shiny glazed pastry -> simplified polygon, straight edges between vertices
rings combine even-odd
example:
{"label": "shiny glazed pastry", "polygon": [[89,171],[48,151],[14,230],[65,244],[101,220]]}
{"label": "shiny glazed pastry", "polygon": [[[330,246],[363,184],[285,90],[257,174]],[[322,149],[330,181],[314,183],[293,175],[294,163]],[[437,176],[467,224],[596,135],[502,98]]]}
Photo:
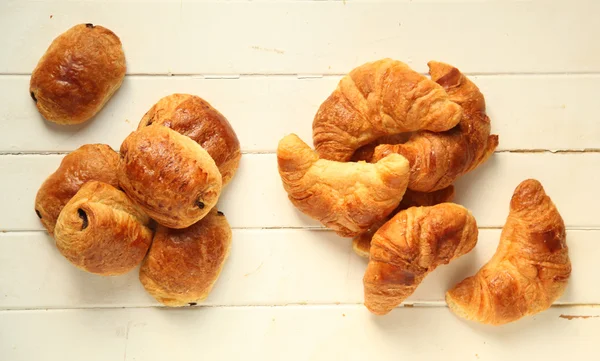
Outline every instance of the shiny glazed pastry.
{"label": "shiny glazed pastry", "polygon": [[101,26],[96,26],[92,24],[81,24],[73,27],[57,37],[52,43],[38,63],[32,74],[30,82],[30,94],[43,117],[50,121],[61,124],[76,124],[84,122],[95,116],[120,86],[124,78],[126,70],[125,57],[120,40],[113,32]]}
{"label": "shiny glazed pastry", "polygon": [[371,240],[376,231],[400,211],[413,207],[431,206],[452,201],[455,195],[454,186],[452,186],[430,193],[425,193],[408,190],[405,193],[398,207],[389,215],[383,220],[373,225],[365,232],[359,235],[353,239],[353,249],[356,254],[362,257],[369,258],[370,254]]}
{"label": "shiny glazed pastry", "polygon": [[174,307],[182,306],[204,300],[208,295],[217,279],[229,254],[231,239],[231,230],[225,216],[214,208],[207,216],[195,224],[185,229],[170,229],[159,226],[155,235],[151,248],[140,269],[139,279],[149,294],[165,305]]}
{"label": "shiny glazed pastry", "polygon": [[222,184],[221,176],[215,162],[205,150],[190,138],[161,125],[151,125],[131,133],[121,145],[118,173],[120,186],[134,202],[141,206],[143,210],[160,224],[170,228],[185,228],[199,221],[215,206],[220,195]]}
{"label": "shiny glazed pastry", "polygon": [[57,222],[55,232],[56,245],[61,253],[73,264],[79,268],[92,273],[108,276],[124,274],[140,264],[147,252],[152,240],[152,232],[148,227],[150,219],[140,208],[133,204],[124,193],[110,185],[100,182],[92,181],[86,183],[62,210]]}
{"label": "shiny glazed pastry", "polygon": [[440,85],[414,71],[402,62],[389,59],[385,59],[361,65],[353,70],[339,82],[338,87],[320,107],[313,122],[313,138],[316,151],[322,159],[340,161],[348,161],[357,149],[374,141],[383,136],[424,129],[438,132],[450,129],[458,123],[462,116],[462,108],[450,100],[447,94]]}
{"label": "shiny glazed pastry", "polygon": [[564,222],[555,206],[538,181],[530,179],[523,182],[516,188],[510,203],[510,212],[500,238],[500,243],[492,259],[478,271],[476,275],[467,278],[446,293],[446,301],[453,312],[464,318],[486,324],[499,325],[515,321],[525,316],[535,314],[547,309],[564,293],[571,271],[571,263],[569,258]]}
{"label": "shiny glazed pastry", "polygon": [[376,148],[373,160],[375,161],[391,153],[399,153],[407,158],[411,166],[411,175],[408,189],[424,192],[430,192],[444,188],[455,182],[456,179],[485,162],[498,146],[498,135],[490,135],[490,121],[485,111],[485,99],[475,84],[462,74],[458,69],[447,64],[432,61],[428,63],[432,80],[443,86],[452,101],[460,105],[463,109],[463,116],[458,126],[446,132],[438,133],[423,131],[417,132],[405,144],[391,145],[381,145]]}
{"label": "shiny glazed pastry", "polygon": [[172,94],[161,99],[145,114],[140,123],[138,130],[151,124],[161,124],[191,138],[203,147],[211,156],[220,170],[224,186],[230,181],[238,168],[241,156],[240,144],[236,134],[227,119],[207,102],[200,97],[188,94]]}
{"label": "shiny glazed pastry", "polygon": [[280,141],[277,152],[279,173],[290,200],[299,210],[330,228],[343,237],[352,237],[364,232],[373,224],[383,219],[397,207],[405,191],[408,180],[408,162],[403,157],[395,155],[385,158],[374,164],[361,162],[355,163],[344,163],[319,159],[318,155],[309,146],[293,134],[285,137]]}
{"label": "shiny glazed pastry", "polygon": [[424,278],[439,265],[445,264],[471,251],[477,242],[478,232],[476,221],[468,210],[461,206],[451,203],[444,203],[430,207],[413,207],[400,212],[377,231],[373,237],[370,252],[370,259],[363,280],[364,286],[365,306],[373,313],[380,315],[386,314],[401,303],[412,294]]}
{"label": "shiny glazed pastry", "polygon": [[62,209],[67,203],[79,190],[84,183],[93,180],[100,181],[118,187],[117,171],[118,161],[118,154],[107,145],[101,144],[89,144],[81,147],[65,156],[57,170],[48,177],[37,192],[35,203],[35,212],[48,232],[53,236],[56,221]]}

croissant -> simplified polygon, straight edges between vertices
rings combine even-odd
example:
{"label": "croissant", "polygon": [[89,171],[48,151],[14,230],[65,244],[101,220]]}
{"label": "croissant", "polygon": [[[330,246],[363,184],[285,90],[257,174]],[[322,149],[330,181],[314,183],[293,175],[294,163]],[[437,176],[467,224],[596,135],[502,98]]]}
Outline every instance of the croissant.
{"label": "croissant", "polygon": [[372,239],[369,262],[363,280],[366,307],[373,313],[380,315],[386,314],[412,294],[424,278],[439,265],[444,264],[469,252],[476,244],[478,233],[476,221],[468,210],[458,205],[450,203],[445,203],[430,207],[413,207],[400,212],[376,232]]}
{"label": "croissant", "polygon": [[232,233],[224,214],[213,209],[205,218],[185,229],[170,229],[159,226],[156,232],[151,248],[140,269],[139,278],[148,293],[160,302],[168,306],[183,306],[189,303],[200,301],[206,298],[217,280],[229,253]]}
{"label": "croissant", "polygon": [[395,134],[389,135],[378,138],[372,142],[357,149],[351,157],[350,161],[355,162],[361,161],[372,162],[373,158],[374,152],[377,146],[383,144],[400,144],[406,142],[413,133],[409,132],[405,133]]}
{"label": "croissant", "polygon": [[356,254],[362,257],[369,258],[370,254],[371,240],[376,231],[400,211],[413,207],[431,206],[452,201],[455,195],[454,186],[452,186],[430,193],[425,193],[413,191],[407,189],[398,207],[389,215],[383,220],[376,223],[365,232],[359,235],[353,239],[353,249]]}
{"label": "croissant", "polygon": [[49,121],[61,124],[76,124],[84,122],[97,114],[120,86],[126,73],[125,57],[120,40],[112,31],[101,26],[96,26],[92,24],[78,24],[55,38],[33,71],[30,82],[30,94],[42,116]]}
{"label": "croissant", "polygon": [[88,181],[95,180],[104,182],[118,188],[117,170],[118,154],[107,145],[101,144],[89,144],[81,147],[65,156],[57,170],[46,179],[38,191],[35,200],[35,212],[50,235],[53,235],[56,222],[61,211],[67,203],[79,190],[82,185]]}
{"label": "croissant", "polygon": [[385,217],[397,207],[405,191],[408,178],[408,163],[403,157],[396,155],[384,158],[375,164],[360,163],[343,163],[319,159],[317,153],[295,135],[285,136],[280,142],[277,151],[279,171],[284,187],[291,201],[299,210],[334,230],[342,237],[352,237],[364,232],[372,225]]}
{"label": "croissant", "polygon": [[451,100],[460,105],[464,110],[462,118],[458,126],[446,132],[440,133],[421,131],[414,134],[407,143],[395,145],[381,145],[376,148],[373,158],[374,162],[391,153],[399,153],[407,158],[411,166],[409,189],[424,192],[430,192],[447,187],[459,177],[486,161],[498,145],[498,135],[490,135],[490,121],[485,112],[485,99],[475,84],[462,74],[458,69],[446,64],[432,61],[428,63],[432,79],[445,88]]}
{"label": "croissant", "polygon": [[152,232],[148,226],[150,221],[149,217],[138,207],[132,203],[124,193],[110,185],[95,181],[91,181],[83,185],[79,191],[66,205],[61,212],[56,225],[55,234],[56,244],[60,252],[73,264],[79,268],[92,273],[108,276],[124,274],[140,264],[147,252],[152,240]]}
{"label": "croissant", "polygon": [[316,151],[322,159],[340,161],[348,161],[357,149],[383,136],[424,129],[437,132],[448,130],[457,125],[462,116],[462,108],[450,100],[442,87],[429,79],[415,72],[402,62],[389,59],[385,59],[358,66],[340,81],[337,88],[320,107],[313,121],[313,138]]}
{"label": "croissant", "polygon": [[151,124],[161,124],[191,138],[203,147],[213,159],[221,172],[223,185],[227,184],[233,177],[239,165],[241,155],[240,144],[235,132],[226,118],[208,103],[200,97],[188,94],[172,94],[161,99],[144,115],[138,127],[140,129]]}
{"label": "croissant", "polygon": [[118,173],[119,183],[128,196],[161,225],[172,228],[186,228],[203,218],[216,204],[221,192],[222,178],[214,161],[204,149],[190,138],[161,125],[151,125],[131,133],[121,145]]}
{"label": "croissant", "polygon": [[492,259],[473,276],[465,279],[446,293],[446,301],[453,312],[466,319],[488,324],[499,325],[515,321],[527,315],[533,315],[549,308],[553,302],[561,296],[565,289],[571,272],[564,222],[555,206],[538,181],[531,179],[523,182],[517,187],[511,199],[509,216],[503,229],[497,250]]}

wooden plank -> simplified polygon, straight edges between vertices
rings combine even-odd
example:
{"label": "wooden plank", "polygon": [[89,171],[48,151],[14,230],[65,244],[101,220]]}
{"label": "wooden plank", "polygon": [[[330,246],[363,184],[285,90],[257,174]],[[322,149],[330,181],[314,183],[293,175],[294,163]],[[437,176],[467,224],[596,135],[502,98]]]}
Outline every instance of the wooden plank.
{"label": "wooden plank", "polygon": [[550,3],[541,1],[515,2],[426,2],[374,3],[318,1],[274,3],[234,2],[197,3],[179,2],[139,2],[113,3],[73,1],[55,2],[24,2],[9,1],[0,3],[0,32],[13,35],[0,38],[0,47],[7,56],[0,57],[0,73],[29,74],[53,38],[76,23],[87,22],[104,25],[116,32],[123,40],[130,74],[282,74],[341,74],[364,62],[383,57],[403,59],[419,71],[425,71],[427,61],[434,59],[450,62],[471,73],[552,72],[600,72],[600,46],[594,36],[600,32],[600,24],[596,19],[600,4],[596,1],[580,1],[576,7],[568,0]]}
{"label": "wooden plank", "polygon": [[[200,355],[204,359],[233,360],[366,360],[370,359],[389,360],[437,359],[443,354],[445,360],[508,360],[517,355],[524,359],[561,359],[592,360],[596,353],[597,330],[600,326],[600,309],[583,307],[553,308],[541,314],[501,327],[483,326],[459,320],[446,308],[401,308],[384,317],[375,317],[359,306],[321,307],[295,307],[228,308],[173,310],[143,309],[108,309],[84,310],[0,312],[0,354],[10,361],[50,359],[100,361],[111,360],[190,360]],[[590,317],[573,319],[563,318],[571,315]]]}
{"label": "wooden plank", "polygon": [[[456,201],[473,211],[480,227],[502,227],[508,213],[509,201],[516,186],[526,178],[536,178],[540,180],[558,207],[569,228],[600,228],[600,221],[597,216],[600,212],[600,192],[590,191],[596,188],[596,180],[599,171],[600,153],[497,153],[483,166],[456,182],[457,194]],[[319,223],[298,212],[288,200],[277,171],[276,158],[274,154],[247,154],[242,157],[241,165],[235,178],[222,194],[218,206],[227,216],[233,228],[321,227]],[[34,212],[33,206],[36,193],[43,180],[56,169],[63,155],[2,155],[0,159],[0,169],[5,191],[0,194],[0,203],[6,205],[0,209],[0,230],[43,230],[42,226]]]}
{"label": "wooden plank", "polygon": [[[234,230],[231,255],[212,293],[202,305],[219,306],[311,304],[363,304],[362,278],[368,261],[353,254],[349,240],[337,237],[333,232],[309,230]],[[138,280],[137,270],[120,277],[101,277],[78,270],[60,255],[49,236],[42,232],[0,233],[0,276],[0,305],[0,309],[73,308],[112,307],[139,307],[159,305],[144,290]],[[501,235],[499,230],[481,230],[477,247],[467,255],[435,270],[406,302],[419,305],[444,305],[444,292],[462,279],[473,274],[492,257]],[[569,287],[557,304],[600,304],[600,288],[590,286],[595,280],[597,256],[600,252],[600,231],[571,231],[567,234],[573,270]]]}
{"label": "wooden plank", "polygon": [[[274,152],[279,139],[289,133],[296,133],[311,143],[312,120],[319,106],[335,87],[340,77],[329,77],[306,79],[289,76],[257,76],[234,79],[209,79],[187,76],[168,77],[144,76],[128,76],[120,90],[94,120],[79,126],[57,126],[42,119],[28,94],[29,76],[0,76],[0,94],[4,95],[4,105],[0,110],[0,152],[43,152],[70,151],[85,143],[106,143],[118,150],[123,139],[136,128],[143,114],[160,98],[171,93],[180,92],[196,94],[208,100],[229,119],[237,133],[244,152]],[[594,97],[600,84],[600,75],[574,75],[514,76],[472,76],[485,94],[494,132],[500,135],[500,150],[544,149],[551,150],[600,148],[600,128],[596,126]]]}

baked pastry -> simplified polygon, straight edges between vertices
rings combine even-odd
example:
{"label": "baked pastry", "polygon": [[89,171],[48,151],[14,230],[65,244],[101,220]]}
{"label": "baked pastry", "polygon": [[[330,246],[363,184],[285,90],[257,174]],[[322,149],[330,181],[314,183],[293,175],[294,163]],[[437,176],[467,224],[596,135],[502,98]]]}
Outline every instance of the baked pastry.
{"label": "baked pastry", "polygon": [[354,252],[361,257],[369,258],[371,242],[372,238],[376,231],[400,211],[413,207],[431,206],[452,201],[455,195],[454,186],[452,186],[430,193],[425,193],[408,190],[405,193],[398,207],[389,215],[383,220],[373,225],[365,232],[355,237],[352,244]]}
{"label": "baked pastry", "polygon": [[161,125],[151,125],[131,133],[121,145],[118,175],[120,185],[130,198],[162,226],[173,228],[186,228],[203,218],[216,204],[221,192],[222,180],[218,169],[208,152],[190,138]]}
{"label": "baked pastry", "polygon": [[124,78],[126,70],[125,56],[119,38],[111,31],[101,26],[90,24],[81,24],[73,27],[57,37],[51,44],[38,63],[32,74],[30,82],[30,94],[42,116],[49,121],[61,124],[79,124],[93,117],[105,104],[120,86]]}
{"label": "baked pastry", "polygon": [[277,153],[279,173],[290,200],[299,210],[334,230],[342,237],[352,237],[364,232],[372,225],[385,217],[397,207],[406,189],[408,174],[408,163],[403,157],[394,155],[383,159],[374,165],[364,162],[352,163],[344,163],[319,159],[317,153],[293,133],[285,137],[279,143]]}
{"label": "baked pastry", "polygon": [[525,316],[535,314],[547,309],[561,296],[565,289],[571,272],[571,263],[569,258],[564,222],[555,206],[538,181],[530,179],[519,184],[512,196],[508,218],[502,232],[497,250],[492,259],[473,276],[465,279],[446,293],[446,301],[453,312],[464,318],[486,324],[499,325],[515,321]]}
{"label": "baked pastry", "polygon": [[361,147],[356,150],[352,156],[350,160],[354,162],[361,161],[372,162],[375,149],[378,145],[385,144],[400,144],[405,142],[409,139],[413,132],[408,132],[406,133],[394,134],[386,136],[381,137],[368,144]]}
{"label": "baked pastry", "polygon": [[412,294],[424,278],[439,265],[444,264],[469,252],[476,244],[478,233],[476,221],[468,210],[461,206],[451,203],[444,203],[430,207],[413,207],[400,212],[376,232],[372,239],[369,262],[363,280],[364,285],[365,305],[373,313],[380,315],[386,314]]}
{"label": "baked pastry", "polygon": [[38,191],[35,200],[35,212],[48,232],[53,236],[56,221],[62,209],[67,203],[79,190],[82,185],[88,181],[97,180],[118,187],[117,171],[118,159],[118,154],[107,145],[101,144],[89,144],[81,147],[65,156],[57,170],[46,179]]}
{"label": "baked pastry", "polygon": [[60,252],[73,264],[79,268],[92,273],[108,276],[124,274],[140,264],[147,252],[152,240],[152,232],[148,226],[150,219],[140,208],[133,204],[127,196],[121,191],[108,184],[96,181],[90,181],[83,185],[77,193],[67,204],[61,212],[56,225],[55,234],[56,244]]}
{"label": "baked pastry", "polygon": [[313,121],[313,138],[316,151],[322,159],[340,161],[348,161],[357,149],[383,136],[424,129],[438,132],[450,129],[458,123],[462,116],[462,110],[459,105],[451,101],[442,87],[436,83],[412,70],[404,63],[389,59],[385,59],[361,65],[353,70],[339,82],[338,87],[320,107]]}
{"label": "baked pastry", "polygon": [[373,160],[375,161],[391,153],[399,153],[407,158],[411,166],[411,175],[408,189],[424,192],[430,192],[447,187],[462,175],[470,171],[487,160],[497,147],[498,143],[498,135],[490,135],[490,121],[485,112],[485,100],[478,88],[456,68],[446,64],[432,61],[428,63],[432,79],[445,88],[451,101],[460,105],[463,109],[463,116],[458,126],[446,132],[438,133],[423,131],[415,133],[410,140],[403,144],[393,145],[381,145],[376,148]]}
{"label": "baked pastry", "polygon": [[176,230],[159,226],[155,235],[153,243],[140,269],[139,278],[148,293],[161,303],[168,306],[182,306],[204,300],[208,295],[217,279],[229,254],[232,232],[224,215],[213,208],[209,214],[201,220],[188,228]]}
{"label": "baked pastry", "polygon": [[235,132],[226,118],[208,103],[200,97],[188,94],[172,94],[161,99],[145,114],[140,122],[138,129],[153,124],[161,124],[191,138],[203,147],[213,158],[221,173],[224,186],[232,179],[239,165],[241,155],[240,144]]}

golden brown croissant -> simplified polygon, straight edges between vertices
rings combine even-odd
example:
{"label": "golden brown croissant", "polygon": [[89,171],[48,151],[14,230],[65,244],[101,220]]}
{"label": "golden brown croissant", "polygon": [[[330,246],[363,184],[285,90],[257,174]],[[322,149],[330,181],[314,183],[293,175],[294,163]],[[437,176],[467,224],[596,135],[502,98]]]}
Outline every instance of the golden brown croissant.
{"label": "golden brown croissant", "polygon": [[82,185],[88,181],[95,180],[104,182],[118,188],[117,170],[118,160],[118,154],[107,145],[101,144],[89,144],[81,147],[65,156],[57,170],[46,179],[36,194],[35,210],[42,223],[49,233],[53,236],[56,221],[62,209],[67,203],[79,190]]}
{"label": "golden brown croissant", "polygon": [[498,248],[491,260],[479,270],[477,274],[462,281],[446,293],[446,300],[451,310],[461,317],[487,324],[500,325],[517,320],[524,316],[535,314],[549,308],[554,301],[559,298],[565,289],[571,272],[571,268],[566,241],[566,233],[564,223],[558,211],[538,181],[530,179],[523,182],[516,188],[510,203],[510,212],[502,232]]}
{"label": "golden brown croissant", "polygon": [[354,162],[361,161],[372,162],[375,149],[378,145],[385,144],[400,144],[405,142],[409,139],[412,134],[411,132],[406,132],[408,133],[403,133],[384,136],[379,138],[372,142],[357,149],[352,156],[350,160]]}
{"label": "golden brown croissant", "polygon": [[444,203],[430,207],[413,207],[400,212],[376,232],[372,239],[369,262],[364,278],[365,305],[371,312],[381,315],[388,313],[413,293],[424,277],[440,265],[449,263],[450,261],[467,253],[475,246],[478,234],[477,224],[470,212],[461,206],[451,203]]}
{"label": "golden brown croissant", "polygon": [[30,94],[42,116],[49,121],[61,124],[76,124],[84,122],[94,116],[104,105],[121,85],[126,72],[125,58],[120,40],[113,32],[101,26],[95,26],[91,24],[81,24],[73,27],[56,38],[51,44],[33,71],[30,82]]}
{"label": "golden brown croissant", "polygon": [[159,226],[155,235],[151,248],[141,267],[139,277],[147,292],[160,302],[168,306],[183,306],[189,303],[203,300],[207,297],[218,277],[228,256],[231,242],[231,230],[225,216],[214,208],[207,216],[195,224],[185,229],[174,230]]}
{"label": "golden brown croissant", "polygon": [[208,153],[197,143],[190,138],[161,125],[151,125],[131,133],[121,145],[118,176],[121,187],[134,202],[141,206],[143,210],[161,225],[172,228],[185,228],[200,220],[215,206],[220,195],[222,184],[221,176],[215,163]]}
{"label": "golden brown croissant", "polygon": [[408,163],[403,157],[395,155],[382,159],[377,164],[360,163],[343,163],[319,159],[318,155],[309,146],[293,134],[285,137],[280,141],[277,152],[279,171],[285,189],[291,201],[299,210],[334,230],[340,236],[351,237],[366,231],[371,225],[384,218],[397,207],[405,191],[408,178]]}
{"label": "golden brown croissant", "polygon": [[144,115],[138,127],[140,129],[151,124],[161,124],[191,138],[203,147],[214,160],[222,175],[223,185],[227,184],[235,174],[241,158],[240,144],[235,132],[226,118],[208,103],[200,97],[188,94],[173,94],[162,98]]}
{"label": "golden brown croissant", "polygon": [[446,64],[432,61],[428,63],[432,79],[445,88],[451,100],[459,104],[464,110],[462,119],[456,127],[446,132],[438,133],[423,131],[415,133],[407,143],[395,145],[381,145],[376,148],[373,160],[375,161],[391,153],[398,153],[403,155],[408,159],[411,166],[411,175],[408,189],[424,192],[430,192],[447,187],[459,177],[486,161],[498,145],[498,135],[490,135],[490,121],[485,112],[485,99],[475,84],[462,74],[458,69]]}
{"label": "golden brown croissant", "polygon": [[389,215],[383,220],[378,222],[372,226],[365,232],[359,235],[353,239],[353,249],[356,254],[362,257],[369,258],[370,254],[371,240],[376,231],[400,211],[413,207],[432,206],[442,203],[451,202],[454,198],[455,193],[453,184],[449,187],[430,193],[425,193],[408,190],[405,193],[398,207]]}
{"label": "golden brown croissant", "polygon": [[56,225],[55,236],[57,246],[61,253],[73,264],[79,268],[92,273],[103,275],[117,275],[126,273],[140,264],[147,252],[152,240],[152,232],[148,227],[150,219],[140,208],[133,204],[123,192],[105,183],[92,181],[86,183],[68,203],[61,212]]}
{"label": "golden brown croissant", "polygon": [[438,132],[450,129],[460,121],[462,114],[461,107],[450,100],[442,87],[429,79],[415,72],[402,62],[389,59],[384,59],[358,66],[340,81],[337,88],[320,107],[313,122],[313,137],[315,148],[321,158],[338,161],[348,161],[357,148],[370,143],[383,136],[424,129]]}

